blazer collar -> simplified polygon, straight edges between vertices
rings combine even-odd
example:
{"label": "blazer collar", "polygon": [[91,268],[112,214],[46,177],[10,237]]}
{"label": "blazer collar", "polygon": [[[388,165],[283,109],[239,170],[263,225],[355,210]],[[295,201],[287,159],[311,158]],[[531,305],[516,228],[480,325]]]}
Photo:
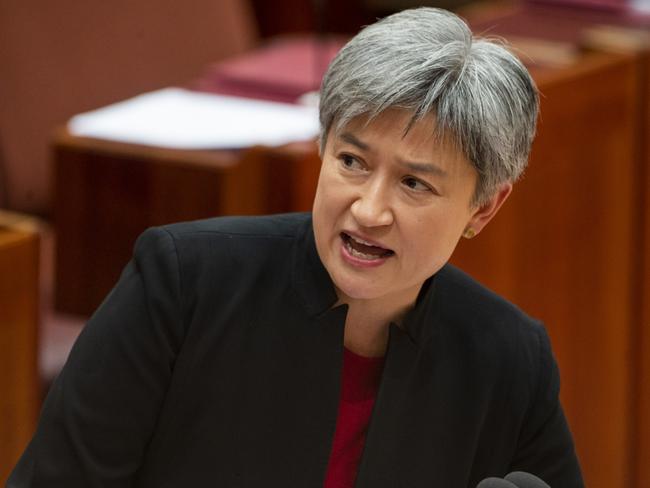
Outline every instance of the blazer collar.
{"label": "blazer collar", "polygon": [[332,308],[338,299],[333,283],[327,271],[323,265],[317,252],[314,235],[311,214],[310,213],[300,227],[295,243],[293,265],[293,278],[296,291],[308,313],[313,316],[319,315]]}

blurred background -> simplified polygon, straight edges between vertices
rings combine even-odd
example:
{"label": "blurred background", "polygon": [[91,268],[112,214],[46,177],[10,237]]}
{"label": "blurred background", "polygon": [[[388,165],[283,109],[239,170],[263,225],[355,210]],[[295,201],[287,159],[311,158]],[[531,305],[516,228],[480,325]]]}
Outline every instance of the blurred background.
{"label": "blurred background", "polygon": [[[348,37],[377,18],[412,6],[429,5],[456,10],[478,34],[505,38],[529,68],[542,93],[541,117],[528,171],[498,216],[478,238],[461,244],[452,261],[547,324],[561,370],[563,400],[589,488],[650,487],[650,119],[650,5],[648,0],[436,0],[273,0],[142,0],[33,2],[21,0],[0,0],[0,481],[4,481],[33,432],[41,401],[84,323],[110,289],[130,256],[135,238],[148,226],[220,215],[309,211],[320,164],[315,145],[309,92],[316,90],[328,62]],[[222,120],[224,94],[252,99],[246,121]],[[283,125],[265,139],[260,135],[280,117],[267,102],[282,102]],[[190,136],[205,129],[205,116],[216,117],[201,141],[178,138],[191,121]],[[234,128],[261,136],[246,139],[227,131]],[[195,112],[196,102],[211,113]]]}

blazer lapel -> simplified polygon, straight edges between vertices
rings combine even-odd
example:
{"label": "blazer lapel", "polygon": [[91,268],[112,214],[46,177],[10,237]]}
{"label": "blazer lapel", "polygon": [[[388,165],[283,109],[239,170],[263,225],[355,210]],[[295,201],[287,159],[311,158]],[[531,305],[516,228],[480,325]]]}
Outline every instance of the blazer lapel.
{"label": "blazer lapel", "polygon": [[400,419],[405,413],[404,401],[409,398],[408,390],[412,388],[418,360],[418,350],[416,345],[408,335],[394,323],[390,325],[389,342],[380,387],[377,395],[361,461],[359,466],[355,488],[370,488],[395,487],[399,486],[399,465],[396,461],[392,447],[401,445],[402,432]]}

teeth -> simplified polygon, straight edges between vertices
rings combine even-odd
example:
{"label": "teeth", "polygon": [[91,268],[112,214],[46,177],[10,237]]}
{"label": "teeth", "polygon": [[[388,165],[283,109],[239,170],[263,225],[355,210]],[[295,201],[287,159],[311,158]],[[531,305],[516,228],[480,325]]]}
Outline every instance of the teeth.
{"label": "teeth", "polygon": [[350,235],[349,237],[355,241],[355,242],[366,245],[376,247],[380,247],[382,246],[377,246],[376,244],[360,239]]}
{"label": "teeth", "polygon": [[[354,249],[349,242],[345,243],[346,248],[350,254],[361,259],[368,260],[376,260],[381,258],[379,256],[371,255],[364,253],[361,252]],[[359,242],[361,241],[356,241]]]}

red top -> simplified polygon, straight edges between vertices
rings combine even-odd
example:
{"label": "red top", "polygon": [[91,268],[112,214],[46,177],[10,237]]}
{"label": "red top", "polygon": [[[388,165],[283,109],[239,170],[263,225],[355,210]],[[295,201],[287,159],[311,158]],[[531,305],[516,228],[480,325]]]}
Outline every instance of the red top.
{"label": "red top", "polygon": [[372,410],[380,381],[383,364],[383,357],[377,358],[370,358],[362,357],[344,348],[341,389],[336,429],[324,484],[324,488],[353,488],[359,463],[363,449]]}

